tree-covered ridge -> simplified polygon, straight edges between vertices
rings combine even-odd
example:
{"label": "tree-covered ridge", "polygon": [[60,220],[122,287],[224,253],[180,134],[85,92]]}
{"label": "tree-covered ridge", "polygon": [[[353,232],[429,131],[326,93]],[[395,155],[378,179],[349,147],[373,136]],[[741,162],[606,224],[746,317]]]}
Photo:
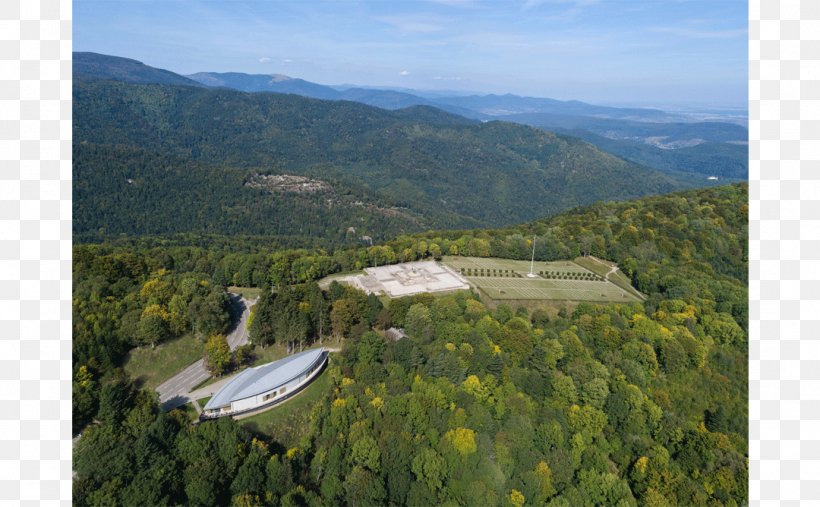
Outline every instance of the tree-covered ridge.
{"label": "tree-covered ridge", "polygon": [[[169,280],[208,277],[215,283],[238,283],[270,287],[255,308],[251,336],[256,343],[339,340],[344,352],[333,358],[329,372],[333,386],[311,412],[309,432],[298,442],[285,445],[275,437],[250,434],[230,419],[191,427],[179,413],[160,414],[151,395],[139,392],[112,367],[92,374],[75,359],[75,388],[97,393],[99,410],[77,447],[74,498],[78,505],[140,504],[271,505],[742,505],[747,503],[747,392],[746,185],[735,185],[620,203],[601,203],[513,229],[409,235],[384,245],[331,252],[299,250],[230,254],[217,248],[77,246],[75,281],[84,285],[83,300],[102,300],[115,307],[120,299],[136,298],[162,269]],[[617,261],[649,299],[641,305],[581,305],[558,313],[500,306],[492,310],[469,292],[439,298],[427,295],[382,302],[334,283],[324,294],[311,282],[329,273],[358,266],[451,253],[526,258],[533,229],[537,235],[537,257],[545,260],[587,253]],[[402,326],[410,337],[397,341],[383,338],[382,329]],[[85,322],[105,321],[103,311],[92,313],[74,306]],[[91,329],[102,343],[117,327]]]}
{"label": "tree-covered ridge", "polygon": [[[209,201],[198,208],[199,218],[185,224],[191,232],[218,232],[224,234],[298,234],[291,211],[306,206],[302,236],[317,234],[335,239],[351,226],[372,237],[384,239],[409,231],[503,225],[529,220],[602,199],[625,199],[705,184],[701,179],[686,181],[624,161],[579,140],[505,122],[480,123],[424,106],[389,112],[357,103],[315,100],[292,95],[243,93],[230,90],[78,79],[73,87],[75,160],[84,198],[75,200],[82,233],[101,230],[108,226],[94,209],[105,205],[110,212],[107,219],[118,225],[111,233],[164,234],[183,231],[168,230],[177,209],[165,194],[179,191],[184,202]],[[236,185],[256,173],[300,175],[333,182],[336,194],[374,203],[372,208],[357,207],[342,199],[336,208],[322,209],[332,197],[314,195],[315,202],[279,202],[272,196]],[[123,177],[143,183],[137,200]],[[360,214],[369,217],[357,223]]]}
{"label": "tree-covered ridge", "polygon": [[85,78],[111,79],[135,83],[153,83],[170,84],[199,87],[203,85],[196,81],[167,70],[152,67],[132,59],[89,52],[72,52],[72,79]]}
{"label": "tree-covered ridge", "polygon": [[[138,148],[79,143],[74,145],[73,196],[75,202],[88,204],[75,207],[73,225],[80,241],[101,237],[139,233],[169,235],[193,232],[229,235],[251,234],[298,238],[303,245],[315,237],[330,245],[355,242],[366,231],[387,231],[397,234],[415,231],[431,223],[458,225],[479,223],[457,215],[432,211],[423,216],[409,210],[389,206],[366,189],[329,181],[325,190],[316,193],[272,192],[251,185],[254,172],[166,155]],[[358,234],[348,231],[348,223],[362,233]]]}

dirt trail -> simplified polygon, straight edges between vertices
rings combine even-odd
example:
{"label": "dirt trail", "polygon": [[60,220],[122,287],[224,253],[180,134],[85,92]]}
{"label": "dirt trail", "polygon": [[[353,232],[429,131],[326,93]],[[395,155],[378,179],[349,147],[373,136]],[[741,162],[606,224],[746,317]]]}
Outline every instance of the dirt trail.
{"label": "dirt trail", "polygon": [[[610,280],[610,276],[615,273],[619,269],[617,265],[614,264],[610,266],[609,264],[589,254],[587,257],[600,264],[606,267],[607,265],[610,269],[605,276],[605,280],[615,283]],[[636,294],[643,300],[647,300],[647,297],[638,291],[633,289]]]}
{"label": "dirt trail", "polygon": [[[614,266],[611,266],[609,271],[605,276],[606,279],[609,280],[609,276],[618,270],[618,269],[617,265],[612,265]],[[588,255],[587,257],[600,264],[606,267],[608,264],[597,258],[591,255]]]}

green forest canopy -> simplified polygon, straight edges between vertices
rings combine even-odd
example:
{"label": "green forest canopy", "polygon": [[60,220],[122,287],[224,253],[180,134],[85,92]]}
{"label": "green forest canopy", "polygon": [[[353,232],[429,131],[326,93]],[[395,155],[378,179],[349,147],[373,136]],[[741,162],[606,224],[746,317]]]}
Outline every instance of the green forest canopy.
{"label": "green forest canopy", "polygon": [[[85,241],[121,235],[167,235],[183,233],[320,237],[339,245],[366,235],[381,240],[429,229],[493,227],[518,223],[603,199],[624,199],[711,184],[701,176],[672,176],[614,157],[581,140],[517,124],[496,121],[480,123],[425,106],[389,111],[347,101],[324,101],[291,95],[242,92],[165,84],[139,84],[79,78],[74,83],[74,227],[78,238]],[[269,174],[301,175],[326,182],[325,190],[314,192],[274,192],[246,185],[256,176]],[[357,231],[351,238],[346,236],[350,227]]]}
{"label": "green forest canopy", "polygon": [[[229,238],[225,248],[78,245],[74,257],[74,419],[87,425],[75,452],[74,501],[80,505],[136,504],[429,505],[617,505],[744,504],[748,502],[747,381],[747,186],[734,185],[619,203],[602,203],[510,229],[406,235],[381,246],[333,251],[275,250],[231,253]],[[291,340],[341,339],[343,353],[331,367],[332,388],[311,412],[309,434],[293,447],[284,448],[277,439],[249,433],[229,419],[191,427],[182,413],[161,414],[154,393],[138,391],[118,367],[128,347],[190,331],[204,337],[225,327],[227,315],[225,284],[271,287],[256,306],[252,335],[257,344]],[[426,295],[392,301],[385,309],[379,300],[336,284],[323,294],[314,283],[320,276],[361,265],[427,257],[435,250],[461,255],[527,258],[526,239],[533,230],[542,239],[538,259],[569,258],[583,250],[618,263],[649,300],[627,305],[579,305],[572,314],[517,311],[503,305],[492,312],[467,292],[437,299]],[[403,326],[411,337],[395,342],[385,340],[379,332],[387,326]]]}

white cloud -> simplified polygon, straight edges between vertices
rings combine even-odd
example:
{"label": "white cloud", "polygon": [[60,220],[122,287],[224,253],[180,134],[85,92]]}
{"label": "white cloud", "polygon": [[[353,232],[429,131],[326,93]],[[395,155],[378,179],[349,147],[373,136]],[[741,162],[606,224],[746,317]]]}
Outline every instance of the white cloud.
{"label": "white cloud", "polygon": [[269,63],[271,62],[271,58],[267,57],[262,57],[260,58],[259,59],[259,63],[263,63],[264,64]]}
{"label": "white cloud", "polygon": [[282,60],[282,63],[286,63],[285,64],[293,62],[292,61],[292,59],[286,58]]}
{"label": "white cloud", "polygon": [[401,76],[406,76],[410,74],[410,72],[406,70],[402,70],[400,73]]}

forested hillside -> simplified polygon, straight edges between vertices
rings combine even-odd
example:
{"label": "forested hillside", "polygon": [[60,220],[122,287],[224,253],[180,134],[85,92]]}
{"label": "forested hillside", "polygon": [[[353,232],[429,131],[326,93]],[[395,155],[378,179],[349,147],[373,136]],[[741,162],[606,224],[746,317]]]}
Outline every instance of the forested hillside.
{"label": "forested hillside", "polygon": [[[344,237],[348,227],[378,239],[433,228],[461,228],[513,224],[603,199],[624,199],[705,184],[702,178],[684,180],[626,162],[576,139],[504,122],[478,123],[425,106],[390,112],[356,103],[314,100],[291,95],[242,93],[229,90],[77,79],[74,84],[74,140],[76,233],[81,237],[96,232],[157,235],[178,232],[212,232],[224,234],[321,235],[329,239]],[[252,179],[272,175],[292,175],[318,180],[314,191],[281,190],[252,183]],[[176,201],[200,204],[191,220],[179,221]]]}
{"label": "forested hillside", "polygon": [[633,162],[666,171],[693,171],[701,173],[704,177],[715,176],[723,180],[748,180],[748,145],[744,144],[709,142],[672,149],[660,148],[647,143],[643,140],[611,139],[583,130],[574,130],[553,129],[553,130],[586,140],[603,150]]}
{"label": "forested hillside", "polygon": [[562,101],[545,98],[523,97],[510,94],[498,95],[445,96],[408,90],[400,91],[369,88],[352,88],[332,87],[282,75],[202,72],[185,77],[165,70],[153,68],[131,59],[78,51],[73,58],[75,78],[102,78],[134,83],[177,84],[228,88],[245,92],[270,92],[330,100],[348,100],[390,110],[422,105],[429,106],[465,117],[481,120],[503,120],[564,133],[586,140],[602,150],[635,163],[688,179],[695,174],[742,180],[748,178],[748,129],[740,116],[727,116],[727,112],[712,112],[710,121],[694,121],[697,115],[662,111],[657,109],[596,106],[578,101]]}
{"label": "forested hillside", "polygon": [[[75,414],[90,422],[75,450],[74,502],[79,505],[135,504],[263,505],[743,505],[748,503],[747,380],[747,186],[733,185],[617,203],[600,203],[520,226],[497,230],[440,232],[400,237],[386,244],[331,252],[298,250],[229,253],[230,237],[223,248],[76,246],[75,251],[75,325],[74,398]],[[127,347],[150,339],[167,340],[182,329],[205,336],[219,328],[221,283],[265,287],[251,324],[252,340],[259,346],[290,341],[338,343],[343,352],[331,358],[329,389],[312,409],[301,437],[293,442],[288,435],[253,433],[230,418],[193,426],[180,410],[161,415],[154,394],[139,391],[117,367]],[[578,305],[558,312],[485,306],[476,296],[466,292],[442,297],[420,296],[383,302],[335,283],[323,294],[314,282],[325,274],[369,265],[450,254],[526,258],[531,233],[537,234],[536,259],[550,260],[588,253],[617,262],[649,300],[628,305]],[[191,307],[207,304],[215,326],[192,319]],[[410,337],[394,342],[381,335],[390,326],[403,326]]]}
{"label": "forested hillside", "polygon": [[203,86],[198,82],[167,70],[152,67],[132,59],[113,56],[90,52],[74,52],[72,60],[72,74],[74,79],[86,78],[91,77],[117,80],[135,83],[148,83],[171,84],[190,86]]}

